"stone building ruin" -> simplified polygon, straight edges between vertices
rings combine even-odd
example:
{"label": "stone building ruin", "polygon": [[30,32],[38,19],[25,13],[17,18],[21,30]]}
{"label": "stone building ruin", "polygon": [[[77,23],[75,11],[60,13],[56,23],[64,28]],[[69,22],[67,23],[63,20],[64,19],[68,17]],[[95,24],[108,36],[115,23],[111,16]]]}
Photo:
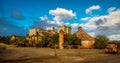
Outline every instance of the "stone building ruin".
{"label": "stone building ruin", "polygon": [[77,32],[75,34],[80,40],[81,38],[81,47],[84,48],[93,48],[94,46],[95,41],[94,38],[93,38],[88,34],[84,31],[83,31],[82,27],[79,27]]}
{"label": "stone building ruin", "polygon": [[[55,31],[54,27],[50,30],[45,30],[38,28],[34,28],[30,29],[29,36],[28,41],[29,39],[29,44],[31,44],[31,46],[37,46],[35,44],[39,41],[40,41],[42,36],[47,36],[48,37],[53,36],[51,35],[58,33],[56,32]],[[82,29],[82,27],[79,27],[77,32],[75,33],[76,37],[78,37],[81,41],[81,46],[79,47],[84,48],[93,48],[94,46],[95,41],[94,38],[93,38]],[[64,41],[65,43],[65,39],[68,34],[71,34],[71,28],[66,26],[60,26],[58,27],[59,39],[59,49],[63,49],[64,47],[63,46]]]}
{"label": "stone building ruin", "polygon": [[35,45],[39,42],[37,41],[41,41],[42,37],[45,36],[49,37],[53,35],[54,34],[56,34],[54,26],[51,30],[44,30],[40,28],[34,28],[30,29],[29,34],[29,40],[28,38],[30,46],[37,46]]}
{"label": "stone building ruin", "polygon": [[60,30],[59,33],[59,49],[63,49],[63,47],[64,49],[63,44],[65,40],[63,39],[65,39],[64,36],[65,38],[63,30]]}
{"label": "stone building ruin", "polygon": [[64,47],[63,46],[64,41],[65,43],[65,39],[66,35],[71,34],[71,28],[66,26],[60,26],[58,27],[59,39],[59,49],[63,49]]}

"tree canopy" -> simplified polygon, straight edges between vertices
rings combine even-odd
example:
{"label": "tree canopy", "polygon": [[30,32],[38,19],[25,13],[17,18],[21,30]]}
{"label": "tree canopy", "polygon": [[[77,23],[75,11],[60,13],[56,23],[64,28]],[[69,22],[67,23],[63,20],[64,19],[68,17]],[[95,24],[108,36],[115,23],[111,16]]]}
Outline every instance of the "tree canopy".
{"label": "tree canopy", "polygon": [[75,36],[77,35],[72,34],[74,35],[70,34],[68,35],[66,35],[65,41],[63,45],[63,46],[74,45],[81,45],[81,40],[80,39]]}
{"label": "tree canopy", "polygon": [[51,36],[51,41],[52,45],[58,44],[59,42],[59,34],[55,34]]}
{"label": "tree canopy", "polygon": [[104,49],[109,41],[109,37],[108,39],[107,37],[103,35],[99,35],[95,37],[95,45],[94,43],[95,48]]}

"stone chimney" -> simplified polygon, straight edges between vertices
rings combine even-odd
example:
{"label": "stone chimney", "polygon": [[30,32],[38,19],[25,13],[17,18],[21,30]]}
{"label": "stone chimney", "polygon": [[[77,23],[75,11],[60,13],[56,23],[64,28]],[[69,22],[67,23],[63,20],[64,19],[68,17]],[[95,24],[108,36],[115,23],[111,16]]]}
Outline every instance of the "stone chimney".
{"label": "stone chimney", "polygon": [[52,30],[55,31],[55,27],[52,27]]}
{"label": "stone chimney", "polygon": [[81,26],[80,28],[79,26],[78,31],[83,31]]}

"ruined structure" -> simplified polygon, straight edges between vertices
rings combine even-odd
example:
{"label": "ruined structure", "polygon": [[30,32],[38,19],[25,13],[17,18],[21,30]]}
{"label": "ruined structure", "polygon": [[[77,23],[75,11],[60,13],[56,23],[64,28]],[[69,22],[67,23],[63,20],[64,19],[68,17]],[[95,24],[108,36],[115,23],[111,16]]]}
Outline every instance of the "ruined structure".
{"label": "ruined structure", "polygon": [[[26,38],[29,40],[29,44],[32,44],[29,46],[37,46],[35,45],[39,42],[37,41],[40,41],[43,36],[51,37],[52,35],[58,33],[53,30],[55,30],[54,27],[50,30],[45,30],[38,28],[36,28],[30,29],[29,36],[29,38]],[[94,38],[93,38],[81,29],[83,28],[81,27],[79,27],[77,32],[75,34],[81,41],[81,48],[93,48],[93,45],[95,42]],[[65,48],[63,47],[63,43],[65,42],[65,39],[68,34],[71,34],[71,28],[66,26],[60,26],[58,27],[59,39],[59,48],[61,49]]]}
{"label": "ruined structure", "polygon": [[64,34],[63,30],[60,30],[59,33],[59,49],[63,49],[64,38]]}
{"label": "ruined structure", "polygon": [[95,42],[94,38],[93,38],[81,29],[83,28],[81,27],[79,27],[77,32],[75,33],[76,35],[81,41],[82,48],[93,48],[93,46]]}
{"label": "ruined structure", "polygon": [[58,33],[59,33],[61,29],[64,33],[65,34],[71,34],[71,28],[66,26],[59,26],[58,29]]}
{"label": "ruined structure", "polygon": [[22,37],[23,36],[20,36],[12,35],[10,39],[11,40],[15,41],[16,40]]}
{"label": "ruined structure", "polygon": [[41,41],[41,39],[44,35],[45,36],[49,37],[56,33],[54,27],[50,30],[45,30],[38,28],[34,28],[30,29],[29,33],[29,37],[28,41],[29,39],[29,44],[32,44],[29,46],[37,46],[35,45],[39,42],[37,41]]}
{"label": "ruined structure", "polygon": [[61,49],[65,48],[63,47],[63,43],[65,42],[65,37],[67,34],[71,34],[71,28],[66,26],[60,26],[58,27],[59,39],[59,48]]}

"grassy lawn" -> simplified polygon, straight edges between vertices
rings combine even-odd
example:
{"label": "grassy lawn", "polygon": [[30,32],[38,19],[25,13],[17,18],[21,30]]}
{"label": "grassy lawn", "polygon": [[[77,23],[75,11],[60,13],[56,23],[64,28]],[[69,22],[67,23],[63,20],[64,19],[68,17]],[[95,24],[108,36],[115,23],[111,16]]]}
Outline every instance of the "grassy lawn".
{"label": "grassy lawn", "polygon": [[16,47],[18,48],[14,47],[10,47],[0,53],[0,56],[4,63],[71,63],[77,61],[81,61],[87,59],[98,58],[102,57],[100,58],[107,56],[113,56],[109,54],[105,54],[104,50],[94,49],[56,49],[56,52],[57,56],[55,56],[55,49],[47,48],[33,48],[25,47],[27,48],[21,47]]}

